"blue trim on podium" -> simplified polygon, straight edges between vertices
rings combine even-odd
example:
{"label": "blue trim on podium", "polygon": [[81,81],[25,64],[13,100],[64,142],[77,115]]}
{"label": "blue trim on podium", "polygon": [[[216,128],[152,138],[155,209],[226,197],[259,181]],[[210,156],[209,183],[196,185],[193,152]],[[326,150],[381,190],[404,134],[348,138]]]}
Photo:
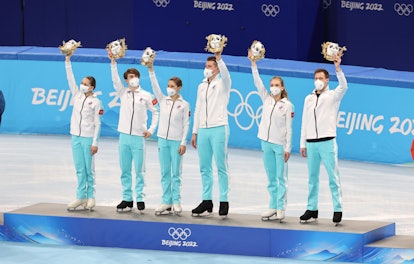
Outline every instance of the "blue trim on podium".
{"label": "blue trim on podium", "polygon": [[352,225],[365,224],[361,221],[347,222],[348,229],[344,227],[333,228],[330,221],[320,219],[318,224],[310,223],[306,225],[297,224],[297,219],[288,218],[286,224],[261,222],[259,217],[244,215],[233,216],[234,219],[221,220],[216,216],[210,219],[197,219],[186,217],[166,216],[154,217],[150,210],[144,215],[134,212],[124,215],[111,211],[111,218],[105,217],[104,210],[98,210],[94,212],[70,213],[65,212],[65,207],[61,205],[59,211],[54,215],[30,212],[10,212],[4,214],[3,237],[15,242],[27,242],[56,245],[69,245],[111,247],[190,252],[255,256],[308,260],[354,262],[364,262],[364,248],[366,244],[395,235],[395,223],[375,223],[363,232],[349,231]]}

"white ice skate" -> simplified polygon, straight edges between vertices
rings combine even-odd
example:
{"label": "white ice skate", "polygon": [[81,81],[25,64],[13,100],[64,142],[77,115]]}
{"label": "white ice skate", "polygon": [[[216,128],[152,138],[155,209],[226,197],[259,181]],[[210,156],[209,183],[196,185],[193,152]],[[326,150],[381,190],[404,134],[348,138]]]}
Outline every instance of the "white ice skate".
{"label": "white ice skate", "polygon": [[93,209],[95,206],[95,199],[93,198],[88,198],[86,206],[86,209],[90,211],[93,211]]}
{"label": "white ice skate", "polygon": [[275,209],[268,209],[267,211],[261,214],[261,218],[263,221],[267,221],[272,220],[271,218],[276,215],[277,215],[277,210]]}
{"label": "white ice skate", "polygon": [[171,204],[161,204],[155,211],[155,215],[167,215],[172,213],[172,209]]}
{"label": "white ice skate", "polygon": [[179,204],[173,204],[173,211],[175,215],[181,215],[182,209],[181,205]]}
{"label": "white ice skate", "polygon": [[283,210],[277,210],[277,212],[275,220],[279,220],[280,223],[282,223],[282,221],[285,217],[285,211]]}
{"label": "white ice skate", "polygon": [[[87,205],[87,199],[77,199],[72,202],[68,204],[67,209],[68,211],[85,210]],[[78,207],[82,207],[81,209],[77,209]]]}

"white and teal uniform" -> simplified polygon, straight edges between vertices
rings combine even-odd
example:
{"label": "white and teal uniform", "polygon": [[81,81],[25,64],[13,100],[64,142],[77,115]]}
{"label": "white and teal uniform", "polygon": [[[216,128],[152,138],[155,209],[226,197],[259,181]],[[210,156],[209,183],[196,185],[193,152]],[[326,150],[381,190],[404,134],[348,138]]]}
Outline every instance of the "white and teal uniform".
{"label": "white and teal uniform", "polygon": [[98,146],[98,141],[100,136],[101,124],[101,116],[103,113],[103,107],[101,102],[94,94],[87,96],[81,91],[79,89],[76,83],[70,62],[65,62],[66,73],[69,86],[72,94],[73,106],[70,125],[70,133],[72,136],[72,152],[78,181],[77,192],[77,198],[80,199],[95,198],[95,170],[94,157],[91,153],[91,146]]}
{"label": "white and teal uniform", "polygon": [[161,183],[163,192],[162,199],[162,204],[180,204],[181,198],[181,191],[182,157],[178,152],[181,145],[186,146],[187,142],[187,137],[189,129],[189,125],[190,105],[181,96],[174,101],[170,97],[163,94],[161,90],[154,71],[149,73],[153,91],[159,103],[160,111],[160,116],[158,130],[157,134],[158,138],[158,144],[159,158],[161,169]]}
{"label": "white and teal uniform", "polygon": [[252,72],[256,88],[263,103],[262,115],[258,131],[258,137],[261,141],[264,165],[268,180],[268,190],[270,198],[269,208],[277,210],[285,210],[287,201],[288,175],[288,169],[287,162],[284,161],[284,152],[291,153],[292,129],[292,122],[294,115],[294,105],[286,98],[277,101],[269,93],[265,87],[260,77],[256,66],[252,66]]}
{"label": "white and teal uniform", "polygon": [[338,110],[342,99],[348,88],[346,79],[342,71],[336,73],[339,84],[337,88],[329,91],[329,87],[318,96],[315,91],[310,94],[305,98],[303,110],[301,131],[300,148],[306,148],[308,164],[309,184],[308,205],[307,210],[318,210],[319,177],[320,171],[320,165],[322,161],[329,178],[329,182],[333,203],[334,212],[342,212],[342,193],[338,163],[338,152],[336,140],[336,130]]}
{"label": "white and teal uniform", "polygon": [[[140,87],[134,91],[126,87],[124,87],[119,77],[116,63],[111,64],[111,71],[113,84],[116,91],[116,95],[120,98],[120,106],[118,128],[118,132],[120,132],[119,141],[119,156],[121,172],[121,182],[123,190],[123,201],[133,201],[132,180],[132,161],[134,162],[136,179],[135,180],[135,187],[136,201],[139,202],[143,201],[144,197],[143,189],[145,184],[144,180],[145,170],[145,139],[142,132],[149,131],[152,135],[156,128],[159,114],[156,106],[157,102],[150,93]],[[148,109],[152,114],[152,120],[149,128],[147,130],[147,123],[148,117],[147,113]]]}
{"label": "white and teal uniform", "polygon": [[203,193],[202,200],[212,200],[213,175],[212,164],[212,159],[213,155],[217,167],[220,196],[220,202],[228,202],[228,187],[229,183],[227,158],[228,156],[228,150],[227,148],[229,135],[228,116],[227,106],[229,102],[230,91],[231,87],[231,80],[229,72],[222,59],[217,61],[220,72],[210,83],[206,78],[199,84],[198,89],[194,117],[193,133],[197,135],[197,148],[199,156],[200,169],[202,180]]}

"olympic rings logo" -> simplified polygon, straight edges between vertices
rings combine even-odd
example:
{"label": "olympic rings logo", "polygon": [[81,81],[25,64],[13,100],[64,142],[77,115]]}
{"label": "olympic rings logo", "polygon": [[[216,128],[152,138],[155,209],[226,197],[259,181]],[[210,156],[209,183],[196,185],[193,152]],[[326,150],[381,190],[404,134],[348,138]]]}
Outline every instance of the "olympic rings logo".
{"label": "olympic rings logo", "polygon": [[158,7],[163,7],[165,8],[170,2],[170,0],[153,0],[154,4]]}
{"label": "olympic rings logo", "polygon": [[177,228],[171,227],[168,229],[168,233],[174,240],[178,240],[178,239],[182,240],[186,240],[191,234],[191,230],[188,228],[182,229],[184,228]]}
{"label": "olympic rings logo", "polygon": [[413,5],[409,4],[401,4],[398,3],[394,4],[394,10],[399,14],[397,15],[403,16],[401,15],[409,16],[413,11]]}
{"label": "olympic rings logo", "polygon": [[274,5],[268,4],[270,5],[263,4],[261,7],[262,12],[268,17],[270,16],[275,17],[280,11],[280,7],[278,5]]}
{"label": "olympic rings logo", "polygon": [[331,4],[331,0],[323,0],[323,4],[322,5],[323,9],[327,9]]}
{"label": "olympic rings logo", "polygon": [[[260,96],[259,95],[257,91],[253,91],[251,92],[247,95],[245,100],[239,91],[235,89],[231,89],[230,92],[233,92],[237,94],[240,99],[240,103],[236,106],[233,113],[229,112],[228,110],[228,114],[233,117],[236,123],[240,129],[245,130],[250,130],[254,124],[255,122],[258,127],[259,125],[259,119],[261,118],[263,106],[261,105],[255,112],[252,107],[248,102],[251,96],[256,95]],[[246,126],[243,126],[240,122],[238,118],[245,110],[247,114],[251,119],[251,123]]]}

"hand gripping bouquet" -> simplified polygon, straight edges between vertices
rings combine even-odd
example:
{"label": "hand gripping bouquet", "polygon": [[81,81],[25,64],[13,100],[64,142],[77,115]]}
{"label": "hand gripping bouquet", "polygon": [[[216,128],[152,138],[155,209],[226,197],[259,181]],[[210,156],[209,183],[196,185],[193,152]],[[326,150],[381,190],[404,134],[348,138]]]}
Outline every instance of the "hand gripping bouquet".
{"label": "hand gripping bouquet", "polygon": [[61,46],[59,46],[59,48],[62,54],[68,55],[73,53],[77,48],[81,46],[81,42],[80,41],[78,42],[72,39],[67,42],[63,41]]}
{"label": "hand gripping bouquet", "polygon": [[206,37],[207,41],[207,46],[206,44],[205,50],[210,52],[212,53],[221,52],[223,49],[227,44],[227,39],[224,35],[214,34],[210,34],[210,35]]}
{"label": "hand gripping bouquet", "polygon": [[149,47],[147,47],[143,52],[140,63],[145,66],[149,65],[149,64],[153,63],[156,54],[154,50]]}
{"label": "hand gripping bouquet", "polygon": [[341,47],[337,44],[339,43],[330,42],[326,42],[322,44],[322,53],[325,59],[329,61],[333,61],[334,60],[334,56],[338,54],[340,56],[342,56],[344,51],[346,51],[347,50],[345,46],[343,47]]}
{"label": "hand gripping bouquet", "polygon": [[252,61],[257,61],[264,58],[265,52],[266,51],[264,46],[260,41],[254,40],[250,47],[251,53],[250,59],[254,60]]}
{"label": "hand gripping bouquet", "polygon": [[118,39],[113,41],[108,44],[107,43],[106,49],[110,50],[114,58],[117,59],[124,57],[127,49],[127,46],[125,42],[125,38],[121,38],[123,39]]}

